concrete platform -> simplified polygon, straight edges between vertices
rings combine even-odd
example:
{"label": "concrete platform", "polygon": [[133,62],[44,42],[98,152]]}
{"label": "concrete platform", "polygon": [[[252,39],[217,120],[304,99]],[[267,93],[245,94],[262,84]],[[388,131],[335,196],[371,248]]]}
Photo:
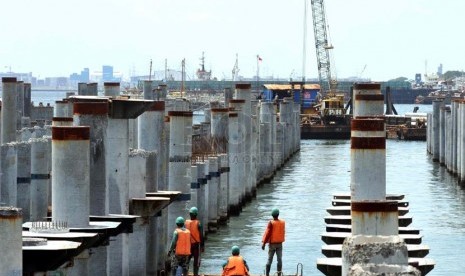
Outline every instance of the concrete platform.
{"label": "concrete platform", "polygon": [[[326,232],[321,235],[321,237],[322,241],[329,245],[336,244],[342,244],[345,238],[351,235],[351,233],[345,232]],[[402,234],[398,235],[403,239],[406,244],[421,244],[422,240],[422,235],[418,235],[414,234],[413,235],[407,234]]]}
{"label": "concrete platform", "polygon": [[[408,255],[409,257],[422,258],[426,257],[429,253],[430,248],[428,246],[424,245],[411,244],[407,244]],[[323,255],[329,258],[336,257],[341,257],[342,248],[342,244],[334,244],[330,245],[323,245],[322,247],[322,251]]]}
{"label": "concrete platform", "polygon": [[[318,270],[322,272],[324,275],[335,276],[340,276],[341,274],[342,262],[342,258],[317,258],[317,266]],[[408,260],[409,264],[419,269],[423,276],[428,273],[434,268],[435,264],[434,260],[425,258],[409,258]]]}
{"label": "concrete platform", "polygon": [[[326,227],[326,231],[329,232],[349,232],[350,234],[352,226],[351,225],[333,224],[327,224]],[[409,227],[399,227],[399,234],[420,234],[420,230],[415,228]]]}
{"label": "concrete platform", "polygon": [[[325,215],[324,220],[326,224],[341,224],[350,225],[351,223],[351,219],[352,219],[350,215],[338,215],[336,216],[326,216]],[[413,220],[411,216],[399,216],[399,227],[405,227],[411,224]]]}
{"label": "concrete platform", "polygon": [[[348,205],[346,206],[335,206],[327,208],[326,211],[331,215],[350,215],[351,211],[350,206]],[[398,207],[398,210],[399,216],[403,216],[407,214],[409,211],[409,207]]]}
{"label": "concrete platform", "polygon": [[[351,200],[349,199],[333,199],[332,201],[332,205],[335,206],[350,206],[351,202]],[[409,202],[407,201],[398,201],[399,208],[400,207],[407,207],[409,206]]]}
{"label": "concrete platform", "polygon": [[[386,194],[386,200],[403,200],[405,196],[402,194]],[[344,199],[349,200],[351,199],[351,195],[348,191],[347,193],[341,193],[335,194],[333,195],[333,199]]]}

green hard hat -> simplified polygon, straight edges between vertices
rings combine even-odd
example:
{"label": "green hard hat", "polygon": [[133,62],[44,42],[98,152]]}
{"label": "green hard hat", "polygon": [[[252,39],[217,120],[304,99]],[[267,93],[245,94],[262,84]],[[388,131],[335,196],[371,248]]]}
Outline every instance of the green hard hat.
{"label": "green hard hat", "polygon": [[184,225],[185,221],[183,217],[178,217],[176,220],[176,224],[180,226]]}
{"label": "green hard hat", "polygon": [[273,208],[271,214],[273,217],[279,216],[279,209],[277,208]]}
{"label": "green hard hat", "polygon": [[240,248],[237,246],[233,246],[232,249],[232,254],[234,255],[238,255],[240,252]]}
{"label": "green hard hat", "polygon": [[193,215],[197,216],[198,214],[198,209],[195,207],[191,207],[193,208],[190,208],[189,212],[192,216]]}

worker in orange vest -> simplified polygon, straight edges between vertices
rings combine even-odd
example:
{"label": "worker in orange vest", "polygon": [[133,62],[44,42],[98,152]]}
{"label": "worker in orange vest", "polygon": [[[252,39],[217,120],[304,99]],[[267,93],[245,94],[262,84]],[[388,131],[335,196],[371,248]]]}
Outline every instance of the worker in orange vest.
{"label": "worker in orange vest", "polygon": [[194,259],[193,268],[193,275],[198,276],[198,273],[200,265],[200,252],[204,252],[204,244],[203,231],[203,227],[201,223],[197,218],[198,214],[198,210],[196,207],[192,207],[189,211],[190,219],[186,220],[185,225],[186,229],[190,230],[191,236],[191,254],[189,258],[189,264],[192,257]]}
{"label": "worker in orange vest", "polygon": [[285,221],[279,218],[279,209],[273,207],[271,214],[273,218],[267,225],[262,241],[262,250],[264,250],[266,243],[269,243],[268,258],[266,266],[266,276],[269,276],[270,270],[275,252],[277,256],[277,269],[278,275],[282,275],[282,244],[285,240]]}
{"label": "worker in orange vest", "polygon": [[174,256],[171,260],[171,265],[172,275],[175,276],[179,265],[182,270],[182,275],[187,276],[188,274],[189,257],[191,254],[191,236],[190,231],[185,228],[184,225],[185,221],[183,217],[178,217],[176,220],[177,227],[174,232],[173,235],[168,253],[169,258],[174,250]]}
{"label": "worker in orange vest", "polygon": [[249,275],[249,268],[245,260],[242,256],[238,255],[240,254],[240,250],[238,246],[233,246],[232,249],[232,256],[229,257],[227,261],[223,264],[223,269],[222,276],[231,276],[233,275],[238,276],[242,276]]}

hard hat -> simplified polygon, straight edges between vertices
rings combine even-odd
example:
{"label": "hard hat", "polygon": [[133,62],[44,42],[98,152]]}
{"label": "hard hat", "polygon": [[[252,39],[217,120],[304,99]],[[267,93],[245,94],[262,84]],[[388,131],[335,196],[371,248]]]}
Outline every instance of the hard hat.
{"label": "hard hat", "polygon": [[273,217],[279,216],[279,209],[277,208],[273,208],[271,214]]}
{"label": "hard hat", "polygon": [[240,252],[240,248],[237,246],[233,246],[232,249],[232,254],[234,255],[238,255]]}
{"label": "hard hat", "polygon": [[185,220],[184,219],[183,217],[178,217],[176,220],[176,224],[180,226],[184,225]]}
{"label": "hard hat", "polygon": [[192,216],[193,215],[197,216],[198,214],[198,209],[196,207],[192,207],[192,209],[191,207],[189,212]]}

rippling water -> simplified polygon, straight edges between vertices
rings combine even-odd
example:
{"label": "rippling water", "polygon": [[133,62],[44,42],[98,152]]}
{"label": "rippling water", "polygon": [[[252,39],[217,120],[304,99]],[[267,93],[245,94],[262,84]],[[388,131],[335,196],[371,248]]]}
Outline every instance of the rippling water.
{"label": "rippling water", "polygon": [[[240,216],[231,218],[227,227],[222,227],[218,233],[208,235],[205,252],[202,258],[201,272],[220,273],[222,263],[229,256],[231,245],[240,245],[241,253],[246,259],[253,274],[263,273],[268,251],[261,251],[261,237],[273,207],[279,207],[282,218],[286,220],[286,238],[283,255],[283,269],[286,274],[295,274],[297,263],[302,263],[305,275],[321,275],[316,266],[316,259],[322,257],[321,248],[323,244],[319,235],[325,231],[324,218],[327,214],[325,210],[330,207],[332,193],[349,192],[350,178],[350,141],[341,141],[306,140],[301,142],[301,151],[277,174],[272,182],[259,188],[256,199],[246,205]],[[449,174],[444,168],[433,162],[426,153],[426,143],[388,140],[387,145],[387,192],[405,194],[406,200],[410,202],[410,215],[414,217],[411,226],[420,229],[423,236],[423,243],[431,248],[428,257],[436,261],[435,269],[428,275],[464,275],[465,265],[462,252],[458,252],[465,243],[465,189],[457,184],[457,179]],[[272,273],[276,268],[276,258],[272,267]],[[420,106],[424,109],[430,107]]]}

